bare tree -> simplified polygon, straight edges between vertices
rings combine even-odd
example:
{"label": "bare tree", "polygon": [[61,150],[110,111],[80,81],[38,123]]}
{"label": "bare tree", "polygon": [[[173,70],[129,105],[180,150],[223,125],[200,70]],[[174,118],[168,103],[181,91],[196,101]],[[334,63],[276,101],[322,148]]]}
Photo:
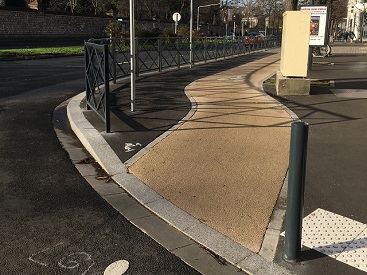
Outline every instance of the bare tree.
{"label": "bare tree", "polygon": [[97,14],[97,12],[99,8],[101,1],[99,0],[91,0],[94,10],[94,14]]}
{"label": "bare tree", "polygon": [[284,3],[284,9],[285,11],[292,10],[297,10],[298,0],[285,0]]}
{"label": "bare tree", "polygon": [[67,5],[66,0],[62,1],[56,0],[50,0],[49,3],[49,10],[54,11],[64,11],[66,6]]}
{"label": "bare tree", "polygon": [[78,0],[68,0],[68,4],[67,4],[70,8],[70,9],[73,14],[75,10],[78,5]]}
{"label": "bare tree", "polygon": [[90,0],[92,4],[94,11],[94,13],[95,15],[102,11],[103,11],[103,9],[106,3],[107,4],[109,3],[105,0]]}
{"label": "bare tree", "polygon": [[348,1],[346,0],[334,0],[329,3],[328,3],[331,10],[330,11],[330,24],[329,26],[330,30],[330,34],[334,37],[336,37],[337,33],[337,28],[340,23],[342,23],[347,16],[348,5]]}
{"label": "bare tree", "polygon": [[[255,0],[240,0],[239,4],[241,7],[241,19],[245,21],[243,22],[246,22],[246,28],[250,28],[255,27],[253,24],[253,22],[251,21],[254,17],[258,15],[258,11],[259,1]],[[267,0],[263,0],[265,1]]]}
{"label": "bare tree", "polygon": [[[281,24],[282,20],[283,7],[283,3],[281,1],[277,0],[259,0],[256,4],[256,6],[258,13],[262,15],[264,21],[267,20],[268,22],[268,26],[266,26],[272,30],[278,30]],[[265,26],[265,21],[264,23],[264,28]]]}

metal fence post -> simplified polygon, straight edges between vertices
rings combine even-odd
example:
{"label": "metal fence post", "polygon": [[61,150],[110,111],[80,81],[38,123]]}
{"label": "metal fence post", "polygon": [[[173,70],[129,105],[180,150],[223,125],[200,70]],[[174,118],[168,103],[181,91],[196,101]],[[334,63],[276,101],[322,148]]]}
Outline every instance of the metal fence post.
{"label": "metal fence post", "polygon": [[191,68],[194,64],[195,66],[195,48],[196,40],[194,36],[192,39],[192,43],[190,44],[191,46]]}
{"label": "metal fence post", "polygon": [[234,55],[234,45],[236,41],[235,39],[237,38],[235,38],[231,40],[231,55],[229,56],[233,57]]}
{"label": "metal fence post", "polygon": [[90,64],[90,59],[88,47],[86,43],[84,43],[84,47],[85,65],[85,76],[86,94],[86,110],[91,110],[90,105],[89,107],[88,102],[91,92],[90,86],[89,84],[87,71],[88,71]]}
{"label": "metal fence post", "polygon": [[227,40],[226,39],[224,40],[223,38],[222,42],[223,40],[223,51],[222,49],[223,53],[223,57],[225,60],[227,49]]}
{"label": "metal fence post", "polygon": [[204,39],[204,61],[206,64],[208,57],[207,57],[208,55],[208,40],[206,36]]}
{"label": "metal fence post", "polygon": [[116,42],[115,38],[112,38],[111,36],[111,43],[112,59],[112,63],[113,61],[112,67],[113,73],[112,71],[113,78],[113,82],[115,85],[117,81],[116,70],[117,70],[116,65],[117,61],[116,56]]}
{"label": "metal fence post", "polygon": [[180,68],[180,64],[181,60],[180,55],[180,48],[179,37],[177,37],[177,68]]}
{"label": "metal fence post", "polygon": [[305,176],[307,152],[308,132],[308,124],[303,122],[293,122],[291,128],[290,152],[289,163],[288,182],[287,203],[286,216],[285,235],[284,252],[283,259],[288,262],[296,262],[299,258],[301,250],[302,226],[304,194]]}
{"label": "metal fence post", "polygon": [[162,56],[163,52],[162,47],[162,39],[160,36],[158,39],[158,53],[159,57],[158,58],[159,68],[159,72],[162,72],[163,63],[162,62],[163,58]]}
{"label": "metal fence post", "polygon": [[104,56],[104,90],[105,88],[104,94],[105,110],[104,108],[105,122],[105,129],[106,133],[110,133],[110,99],[109,92],[110,94],[109,83],[109,64],[108,45],[104,45],[104,52],[103,50]]}
{"label": "metal fence post", "polygon": [[241,37],[238,41],[238,45],[237,43],[238,49],[238,53],[237,51],[239,57],[243,52],[243,47],[242,49],[243,45],[242,39]]}
{"label": "metal fence post", "polygon": [[137,76],[139,76],[139,65],[140,67],[139,62],[139,38],[135,38],[135,69],[136,67],[135,74]]}

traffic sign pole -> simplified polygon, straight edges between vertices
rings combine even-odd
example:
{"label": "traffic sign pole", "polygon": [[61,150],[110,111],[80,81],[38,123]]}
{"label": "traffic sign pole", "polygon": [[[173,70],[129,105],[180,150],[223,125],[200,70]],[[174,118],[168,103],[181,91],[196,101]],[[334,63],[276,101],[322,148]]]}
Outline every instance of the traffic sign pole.
{"label": "traffic sign pole", "polygon": [[175,21],[175,35],[177,32],[178,21],[180,21],[181,17],[181,15],[177,12],[175,12],[172,17],[173,21]]}

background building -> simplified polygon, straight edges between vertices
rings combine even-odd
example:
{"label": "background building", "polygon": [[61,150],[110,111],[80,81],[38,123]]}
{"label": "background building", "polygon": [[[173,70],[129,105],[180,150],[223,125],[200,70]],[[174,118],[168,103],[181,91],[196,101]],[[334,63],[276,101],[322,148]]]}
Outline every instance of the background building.
{"label": "background building", "polygon": [[363,0],[349,0],[348,3],[347,21],[346,24],[346,31],[351,32],[353,32],[355,35],[354,41],[362,41],[364,37],[365,39],[366,33],[365,27],[366,7],[367,7]]}

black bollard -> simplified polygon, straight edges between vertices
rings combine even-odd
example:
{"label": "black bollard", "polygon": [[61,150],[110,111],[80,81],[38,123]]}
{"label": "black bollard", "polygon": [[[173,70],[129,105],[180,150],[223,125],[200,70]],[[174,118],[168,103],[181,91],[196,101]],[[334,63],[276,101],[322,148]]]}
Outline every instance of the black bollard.
{"label": "black bollard", "polygon": [[290,154],[289,161],[288,182],[287,201],[284,251],[283,259],[288,262],[294,263],[299,259],[301,248],[302,228],[304,193],[306,162],[307,152],[308,130],[308,124],[303,122],[294,122],[291,126]]}

